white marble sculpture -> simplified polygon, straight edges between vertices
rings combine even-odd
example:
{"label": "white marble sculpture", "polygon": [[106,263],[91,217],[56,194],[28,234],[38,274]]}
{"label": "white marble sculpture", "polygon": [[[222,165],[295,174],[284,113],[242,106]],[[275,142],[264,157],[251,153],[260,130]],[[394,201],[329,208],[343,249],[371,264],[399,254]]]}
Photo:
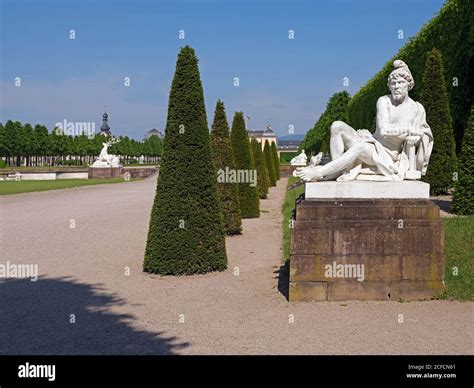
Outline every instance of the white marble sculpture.
{"label": "white marble sculpture", "polygon": [[402,60],[397,60],[393,62],[395,68],[388,77],[388,86],[392,95],[386,95],[379,98],[376,105],[376,130],[373,135],[366,129],[355,130],[347,124],[341,121],[334,121],[331,127],[330,149],[332,161],[323,166],[317,165],[297,168],[293,174],[306,181],[336,180],[341,181],[366,180],[373,181],[395,181],[420,179],[421,175],[425,175],[433,146],[433,136],[431,130],[426,121],[425,111],[422,105],[409,97],[408,92],[414,87],[414,80],[408,67]]}
{"label": "white marble sculpture", "polygon": [[311,157],[310,160],[310,166],[315,166],[319,165],[322,159],[323,153],[321,152],[316,155]]}
{"label": "white marble sculpture", "polygon": [[103,148],[102,148],[98,158],[92,165],[92,167],[120,167],[119,161],[119,157],[115,155],[108,154],[108,147],[119,142],[120,140],[112,138],[110,141],[103,143]]}
{"label": "white marble sculpture", "polygon": [[306,155],[304,150],[302,150],[302,152],[298,155],[291,159],[290,164],[293,166],[306,166],[307,164],[307,155]]}

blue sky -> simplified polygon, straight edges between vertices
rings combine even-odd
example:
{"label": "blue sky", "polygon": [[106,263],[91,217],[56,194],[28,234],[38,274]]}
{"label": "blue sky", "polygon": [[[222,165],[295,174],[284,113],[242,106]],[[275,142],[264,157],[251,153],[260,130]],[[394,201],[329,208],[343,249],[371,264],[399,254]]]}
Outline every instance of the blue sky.
{"label": "blue sky", "polygon": [[[251,119],[246,123],[250,129],[264,128],[268,121],[279,135],[286,135],[291,124],[296,134],[304,134],[324,110],[328,98],[334,93],[345,89],[353,94],[371,78],[444,4],[444,0],[291,0],[240,0],[236,1],[198,0],[153,1],[137,0],[116,1],[94,0],[0,0],[1,7],[0,38],[1,45],[0,60],[0,123],[10,119],[47,125],[50,130],[55,123],[65,120],[95,122],[98,128],[105,105],[109,114],[109,123],[113,133],[141,139],[145,131],[153,127],[161,130],[165,127],[168,95],[179,48],[187,44],[195,48],[198,56],[210,125],[217,98],[225,102],[229,123],[234,111],[242,110]],[[15,77],[21,77],[21,87],[15,86]],[[343,87],[344,76],[349,78],[349,87]],[[69,30],[75,30],[75,40],[69,38]],[[179,39],[179,30],[184,30],[186,39]],[[130,77],[130,87],[124,85],[124,77]],[[288,39],[289,29],[294,30],[294,39]],[[239,77],[239,87],[234,86],[234,77]],[[403,30],[404,39],[398,37],[398,30]]]}

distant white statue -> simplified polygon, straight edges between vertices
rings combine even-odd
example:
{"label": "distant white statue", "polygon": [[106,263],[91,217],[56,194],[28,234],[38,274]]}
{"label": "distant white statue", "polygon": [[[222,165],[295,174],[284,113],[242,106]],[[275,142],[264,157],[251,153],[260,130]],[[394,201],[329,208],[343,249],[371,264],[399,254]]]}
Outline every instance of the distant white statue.
{"label": "distant white statue", "polygon": [[140,163],[138,164],[144,164],[145,159],[144,155],[141,155],[139,158],[138,162]]}
{"label": "distant white statue", "polygon": [[102,148],[98,158],[92,165],[92,167],[120,167],[119,158],[118,156],[114,155],[108,154],[108,147],[119,142],[120,140],[113,138],[110,141],[103,143],[103,148]]}
{"label": "distant white statue", "polygon": [[293,166],[306,166],[307,164],[307,155],[306,155],[304,150],[302,150],[302,152],[298,155],[291,159],[290,164]]}
{"label": "distant white statue", "polygon": [[310,166],[314,166],[312,167],[319,165],[322,159],[323,153],[321,152],[316,155],[311,157],[310,160]]}
{"label": "distant white statue", "polygon": [[392,95],[386,95],[379,98],[376,105],[376,130],[373,135],[366,129],[355,130],[347,124],[341,121],[332,122],[330,142],[331,161],[324,165],[313,165],[297,168],[293,174],[306,181],[334,180],[341,181],[363,180],[380,181],[388,180],[395,181],[420,179],[421,175],[425,175],[433,146],[433,134],[426,121],[426,115],[423,106],[409,97],[408,92],[414,87],[414,80],[408,67],[402,60],[396,60],[393,64],[395,68],[388,77],[388,86]]}

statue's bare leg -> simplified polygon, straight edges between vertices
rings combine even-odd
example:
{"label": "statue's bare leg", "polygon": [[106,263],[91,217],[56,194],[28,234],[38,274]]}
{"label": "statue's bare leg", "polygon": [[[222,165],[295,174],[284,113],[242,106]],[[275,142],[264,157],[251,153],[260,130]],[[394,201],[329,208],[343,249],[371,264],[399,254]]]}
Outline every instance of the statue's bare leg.
{"label": "statue's bare leg", "polygon": [[362,164],[360,163],[358,164],[356,164],[355,167],[351,168],[350,171],[341,175],[336,179],[339,181],[351,181],[355,180],[360,173],[362,169]]}
{"label": "statue's bare leg", "polygon": [[344,152],[355,144],[360,142],[360,138],[356,131],[350,126],[342,121],[336,121],[332,123],[331,128],[330,147],[331,159],[334,160],[340,157]]}
{"label": "statue's bare leg", "polygon": [[358,164],[363,163],[370,165],[375,165],[372,157],[375,152],[375,147],[373,144],[361,141],[361,138],[353,128],[341,121],[335,121],[331,127],[330,149],[331,153],[332,161],[323,166],[309,167],[297,169],[294,174],[304,180],[319,180],[325,177],[330,177],[335,180],[344,170],[349,170]]}
{"label": "statue's bare leg", "polygon": [[336,159],[321,167],[320,171],[324,176],[335,173],[350,169],[361,162],[370,165],[374,165],[373,161],[372,156],[375,151],[375,146],[370,143],[361,142],[353,145],[345,152]]}
{"label": "statue's bare leg", "polygon": [[346,169],[350,169],[357,164],[364,163],[370,166],[374,166],[375,164],[373,157],[375,153],[375,147],[373,144],[365,142],[358,142],[350,147],[349,149],[336,159],[323,166],[309,167],[300,168],[295,171],[296,175],[302,179],[307,181],[314,180],[319,180],[332,174],[340,173]]}

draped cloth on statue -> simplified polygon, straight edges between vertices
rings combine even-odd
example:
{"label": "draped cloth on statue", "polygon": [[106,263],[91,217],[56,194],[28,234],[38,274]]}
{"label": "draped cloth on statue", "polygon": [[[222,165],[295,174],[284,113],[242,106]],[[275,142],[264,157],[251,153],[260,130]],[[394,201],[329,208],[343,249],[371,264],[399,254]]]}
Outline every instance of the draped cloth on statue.
{"label": "draped cloth on statue", "polygon": [[[405,179],[405,173],[409,170],[408,145],[406,139],[402,144],[401,149],[397,150],[392,150],[384,146],[377,138],[378,132],[373,135],[367,130],[363,129],[356,132],[360,138],[360,142],[369,143],[374,144],[374,150],[372,156],[376,166],[370,167],[362,163],[356,165],[348,172],[342,175],[337,179],[338,181],[353,180],[370,180],[374,181],[391,180],[399,181]],[[432,132],[426,121],[426,114],[424,108],[420,103],[416,102],[417,111],[414,123],[414,128],[420,128],[422,135],[419,143],[416,147],[416,170],[421,171],[421,175],[425,175],[429,161],[433,146],[433,137]],[[398,135],[406,138],[407,134]]]}

